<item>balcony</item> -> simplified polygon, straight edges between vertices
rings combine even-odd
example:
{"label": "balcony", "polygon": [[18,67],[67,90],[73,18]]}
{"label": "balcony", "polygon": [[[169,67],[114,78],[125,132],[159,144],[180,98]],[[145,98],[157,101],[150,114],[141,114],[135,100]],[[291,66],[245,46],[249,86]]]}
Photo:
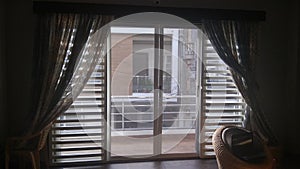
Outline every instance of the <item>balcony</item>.
{"label": "balcony", "polygon": [[[153,143],[154,139],[153,134],[153,116],[153,97],[141,96],[115,96],[112,98],[111,113],[111,150],[112,156],[122,156],[145,155],[153,155]],[[162,116],[163,120],[162,127],[162,137],[161,141],[163,154],[184,153],[196,153],[195,142],[195,133],[196,111],[196,97],[191,95],[189,96],[164,96],[162,104],[163,108]]]}

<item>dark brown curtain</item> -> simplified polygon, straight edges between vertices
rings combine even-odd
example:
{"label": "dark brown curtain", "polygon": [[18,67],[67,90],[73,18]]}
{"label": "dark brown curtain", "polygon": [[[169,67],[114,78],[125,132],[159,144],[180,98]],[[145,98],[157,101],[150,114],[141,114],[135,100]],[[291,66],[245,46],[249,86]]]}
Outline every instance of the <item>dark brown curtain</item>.
{"label": "dark brown curtain", "polygon": [[231,69],[232,74],[237,86],[239,90],[243,96],[247,104],[246,113],[246,117],[244,127],[258,134],[260,138],[272,145],[277,145],[277,140],[269,126],[268,122],[261,107],[258,97],[259,93],[255,75],[255,59],[258,55],[257,54],[257,39],[258,29],[259,23],[256,22],[240,21],[204,20],[202,26],[203,30],[211,42],[216,51],[220,57]]}
{"label": "dark brown curtain", "polygon": [[106,46],[105,44],[109,29],[104,25],[112,20],[112,16],[106,16],[86,14],[38,14],[37,19],[37,28],[35,40],[34,56],[37,62],[36,62],[34,85],[35,83],[33,110],[31,120],[29,120],[29,130],[24,128],[24,134],[27,135],[38,132],[50,124],[54,122],[59,115],[69,108],[73,101],[79,94],[90,76],[98,60],[105,55]]}

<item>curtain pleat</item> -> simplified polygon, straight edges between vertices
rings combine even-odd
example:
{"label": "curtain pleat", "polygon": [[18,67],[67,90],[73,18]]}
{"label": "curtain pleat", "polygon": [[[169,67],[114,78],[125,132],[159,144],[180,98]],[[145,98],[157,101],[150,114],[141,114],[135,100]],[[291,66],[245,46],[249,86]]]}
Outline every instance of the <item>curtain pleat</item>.
{"label": "curtain pleat", "polygon": [[273,133],[265,116],[258,99],[259,92],[254,72],[255,66],[255,59],[257,56],[257,43],[258,23],[254,22],[240,21],[209,20],[204,20],[202,24],[202,28],[220,57],[230,68],[235,82],[238,88],[245,100],[247,104],[246,113],[246,117],[244,127],[249,129],[258,134],[260,138],[271,145],[277,145],[277,139]]}
{"label": "curtain pleat", "polygon": [[108,28],[104,26],[114,18],[111,16],[107,16],[87,14],[59,14],[39,14],[37,22],[38,26],[35,41],[35,58],[37,62],[35,70],[35,77],[34,81],[35,85],[35,91],[34,98],[35,102],[32,107],[33,107],[32,119],[29,124],[30,128],[24,130],[25,135],[29,135],[38,132],[55,121],[58,116],[70,107],[74,99],[78,96],[94,69],[96,64],[101,57],[105,57],[106,44],[104,44],[109,32]]}

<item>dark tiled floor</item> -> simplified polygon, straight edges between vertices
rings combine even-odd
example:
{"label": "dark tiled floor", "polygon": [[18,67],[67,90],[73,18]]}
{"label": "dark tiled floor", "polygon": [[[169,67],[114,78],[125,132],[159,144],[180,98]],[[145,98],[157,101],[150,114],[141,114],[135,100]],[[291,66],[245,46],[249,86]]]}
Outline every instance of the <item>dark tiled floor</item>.
{"label": "dark tiled floor", "polygon": [[178,160],[162,161],[144,162],[124,163],[107,164],[99,166],[95,166],[75,167],[70,167],[56,168],[59,169],[218,169],[217,165],[216,160],[212,159],[207,159],[209,160],[203,159],[197,159],[195,160]]}

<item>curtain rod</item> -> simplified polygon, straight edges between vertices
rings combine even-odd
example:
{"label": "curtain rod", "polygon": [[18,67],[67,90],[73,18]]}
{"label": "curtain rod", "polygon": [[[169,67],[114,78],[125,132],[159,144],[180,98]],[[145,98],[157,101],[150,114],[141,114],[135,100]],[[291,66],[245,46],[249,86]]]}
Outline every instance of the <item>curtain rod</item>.
{"label": "curtain rod", "polygon": [[79,3],[74,3],[52,2],[43,2],[33,1],[33,11],[36,13],[45,13],[49,12],[68,13],[88,13],[92,14],[113,15],[117,18],[120,17],[136,13],[145,12],[159,12],[171,14],[181,17],[191,22],[196,23],[201,23],[202,18],[203,19],[231,20],[259,21],[265,21],[265,11],[255,11],[239,10],[217,9],[195,8],[188,8],[170,7],[148,6],[122,5],[97,4]]}

